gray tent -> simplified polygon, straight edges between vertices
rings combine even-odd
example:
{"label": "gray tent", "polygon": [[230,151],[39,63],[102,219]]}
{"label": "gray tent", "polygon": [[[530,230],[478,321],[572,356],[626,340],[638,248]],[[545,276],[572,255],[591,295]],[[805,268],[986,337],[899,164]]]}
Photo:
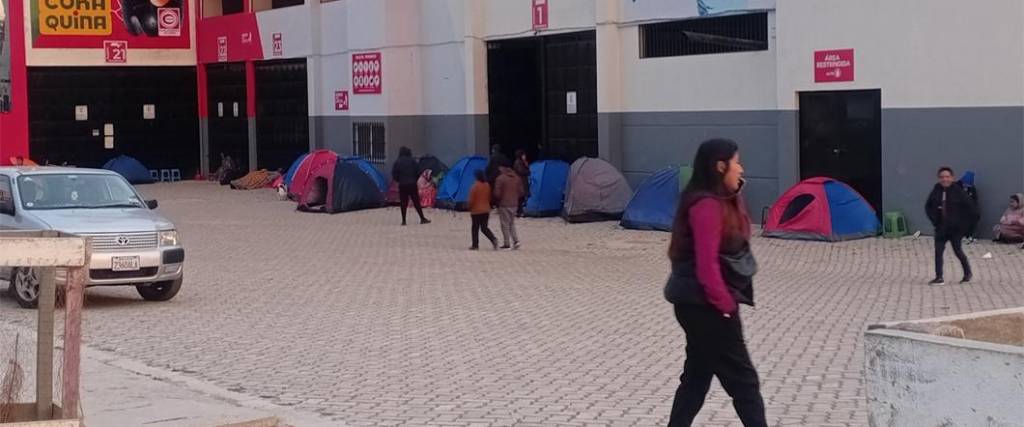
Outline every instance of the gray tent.
{"label": "gray tent", "polygon": [[632,197],[632,191],[624,176],[612,165],[603,160],[595,158],[580,158],[571,165],[565,191],[565,200],[562,213],[563,218],[569,222],[589,222],[619,219]]}

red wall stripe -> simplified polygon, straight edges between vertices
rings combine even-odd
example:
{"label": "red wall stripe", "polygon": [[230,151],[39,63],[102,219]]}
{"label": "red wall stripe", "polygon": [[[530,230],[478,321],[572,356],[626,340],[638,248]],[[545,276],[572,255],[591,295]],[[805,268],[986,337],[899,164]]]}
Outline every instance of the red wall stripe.
{"label": "red wall stripe", "polygon": [[247,111],[247,117],[252,118],[256,117],[256,87],[255,64],[253,61],[246,61],[246,79],[247,101],[246,109]]}
{"label": "red wall stripe", "polygon": [[11,112],[0,114],[0,164],[8,164],[10,156],[29,156],[28,103],[24,10],[25,0],[3,0],[6,6],[9,43],[10,49],[11,84]]}

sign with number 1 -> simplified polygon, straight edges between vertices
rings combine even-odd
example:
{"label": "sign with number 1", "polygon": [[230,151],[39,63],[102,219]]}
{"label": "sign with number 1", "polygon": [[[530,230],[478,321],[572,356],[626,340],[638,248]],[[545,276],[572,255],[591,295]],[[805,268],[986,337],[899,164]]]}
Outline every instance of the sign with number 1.
{"label": "sign with number 1", "polygon": [[532,0],[532,28],[535,30],[544,29],[548,28],[548,0]]}

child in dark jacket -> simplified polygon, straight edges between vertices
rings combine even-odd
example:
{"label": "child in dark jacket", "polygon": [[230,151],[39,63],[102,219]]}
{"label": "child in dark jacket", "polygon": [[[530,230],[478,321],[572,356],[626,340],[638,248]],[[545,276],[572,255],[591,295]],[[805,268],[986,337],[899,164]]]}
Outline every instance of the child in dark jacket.
{"label": "child in dark jacket", "polygon": [[490,184],[486,181],[486,176],[483,170],[476,170],[475,175],[476,181],[471,188],[468,201],[472,222],[471,234],[472,238],[472,245],[469,250],[479,250],[479,233],[482,231],[485,236],[490,240],[494,249],[498,250],[498,243],[495,236],[488,226],[492,198]]}

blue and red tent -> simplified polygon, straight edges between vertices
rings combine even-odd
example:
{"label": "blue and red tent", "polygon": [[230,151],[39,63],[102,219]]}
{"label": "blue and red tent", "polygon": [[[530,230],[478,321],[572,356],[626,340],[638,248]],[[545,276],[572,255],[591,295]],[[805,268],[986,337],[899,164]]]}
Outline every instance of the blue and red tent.
{"label": "blue and red tent", "polygon": [[788,239],[831,241],[842,241],[877,236],[880,229],[880,223],[875,210],[857,191],[842,182],[827,177],[818,177],[805,180],[796,185],[783,194],[772,207],[764,227],[763,236]]}

